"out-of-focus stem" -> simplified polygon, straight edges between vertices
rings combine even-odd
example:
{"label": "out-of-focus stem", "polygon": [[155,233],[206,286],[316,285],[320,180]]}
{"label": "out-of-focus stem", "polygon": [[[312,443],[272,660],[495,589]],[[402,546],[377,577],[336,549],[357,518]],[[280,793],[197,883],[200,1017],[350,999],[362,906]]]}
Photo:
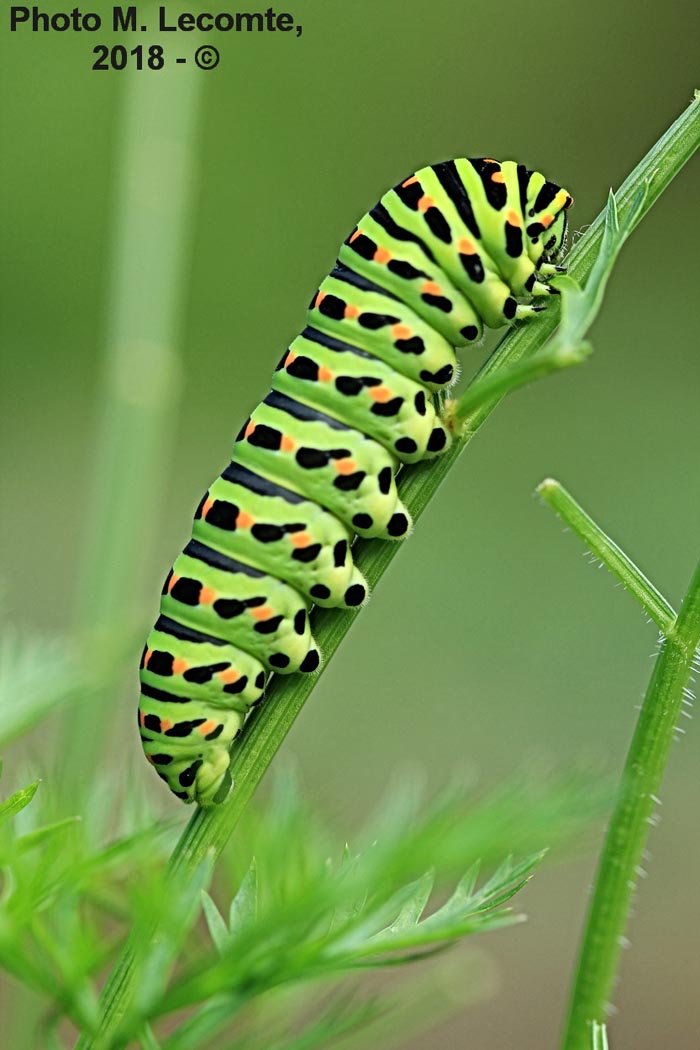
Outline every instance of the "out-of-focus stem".
{"label": "out-of-focus stem", "polygon": [[[126,73],[120,132],[115,155],[116,170],[102,384],[96,400],[96,429],[93,474],[84,520],[85,544],[77,591],[75,619],[79,633],[99,643],[110,636],[123,637],[138,606],[138,584],[153,553],[154,502],[162,491],[180,386],[180,366],[176,348],[181,327],[183,279],[190,241],[190,219],[195,167],[194,158],[201,75],[179,68]],[[98,739],[103,740],[105,696],[96,695],[68,722],[62,766],[69,773],[74,768],[83,783],[89,783]]]}

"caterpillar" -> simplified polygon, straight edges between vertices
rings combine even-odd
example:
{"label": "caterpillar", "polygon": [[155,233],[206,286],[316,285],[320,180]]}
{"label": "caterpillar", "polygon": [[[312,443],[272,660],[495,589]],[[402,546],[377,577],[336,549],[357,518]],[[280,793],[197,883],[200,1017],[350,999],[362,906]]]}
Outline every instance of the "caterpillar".
{"label": "caterpillar", "polygon": [[436,407],[435,393],[451,385],[456,376],[456,348],[479,342],[484,326],[495,328],[531,317],[545,306],[536,301],[556,292],[545,279],[566,270],[557,263],[565,243],[570,193],[520,163],[464,157],[423,168],[386,193],[344,240],[334,268],[310,301],[304,328],[283,354],[266,395],[236,436],[231,463],[206,491],[196,510],[191,538],[166,577],[158,617],[141,658],[140,734],[147,759],[180,800],[207,805],[219,800],[224,789],[231,744],[251,707],[262,698],[269,673],[314,673],[322,661],[309,627],[310,606],[353,608],[365,603],[368,585],[352,560],[354,535],[399,541],[409,533],[412,519],[398,496],[395,477],[398,467],[442,454],[451,442],[449,426]]}

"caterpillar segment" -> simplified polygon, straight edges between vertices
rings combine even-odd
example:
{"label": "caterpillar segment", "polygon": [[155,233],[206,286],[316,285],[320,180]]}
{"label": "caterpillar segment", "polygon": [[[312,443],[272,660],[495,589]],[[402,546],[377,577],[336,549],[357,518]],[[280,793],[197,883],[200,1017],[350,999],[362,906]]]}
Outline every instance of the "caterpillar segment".
{"label": "caterpillar segment", "polygon": [[[401,230],[392,222],[386,209],[373,209],[355,228],[341,247],[339,258],[340,263],[383,287],[403,302],[446,339],[451,346],[460,347],[479,340],[484,332],[481,319],[472,306],[437,265],[431,251],[424,242],[401,240]],[[383,226],[375,216],[375,212],[382,217]]]}
{"label": "caterpillar segment", "polygon": [[272,389],[315,408],[368,435],[403,462],[410,463],[435,456],[447,447],[451,439],[424,387],[397,372],[383,361],[343,344],[332,346],[309,339],[304,333],[291,344],[273,378]]}
{"label": "caterpillar segment", "polygon": [[365,279],[350,281],[348,268],[338,266],[322,283],[309,309],[307,323],[327,335],[358,347],[383,360],[398,372],[434,391],[452,382],[456,372],[456,357],[454,347],[442,335],[397,298]]}
{"label": "caterpillar segment", "polygon": [[[149,635],[141,660],[141,695],[138,721],[145,754],[158,774],[183,801],[191,802],[196,798],[205,803],[213,799],[228,766],[230,744],[242,726],[246,713],[263,695],[266,673],[262,664],[254,657],[222,640],[185,627],[162,616]],[[195,708],[197,718],[190,713]]]}
{"label": "caterpillar segment", "polygon": [[308,613],[312,602],[331,608],[355,608],[366,601],[368,585],[352,560],[353,535],[400,540],[411,530],[410,516],[398,497],[394,475],[398,466],[441,455],[451,437],[432,396],[454,382],[458,369],[455,349],[480,341],[484,326],[494,328],[533,316],[554,291],[547,280],[566,270],[557,262],[565,244],[570,193],[520,163],[486,158],[460,158],[422,168],[393,188],[357,223],[341,247],[336,264],[311,301],[303,330],[282,355],[267,396],[248,418],[236,438],[231,463],[206,491],[196,510],[192,538],[166,578],[157,623],[148,638],[141,662],[140,735],[148,760],[178,798],[207,806],[221,798],[229,764],[229,748],[252,706],[262,698],[268,673],[314,673],[321,659],[310,630]]}
{"label": "caterpillar segment", "polygon": [[[161,616],[148,637],[141,664],[141,680],[149,694],[157,691],[169,693],[181,699],[199,700],[244,714],[262,695],[266,678],[265,668],[260,661],[249,653],[218,638],[185,628],[175,621]],[[174,703],[178,701],[171,698],[167,702]]]}
{"label": "caterpillar segment", "polygon": [[362,536],[386,539],[400,539],[410,530],[411,522],[408,512],[399,499],[394,476],[397,460],[379,444],[364,434],[319,411],[273,390],[254,411],[242,430],[234,448],[233,462],[270,475],[277,481],[324,506]]}
{"label": "caterpillar segment", "polygon": [[[486,326],[496,328],[514,319],[516,302],[513,298],[513,312],[506,304],[512,297],[483,241],[481,225],[475,217],[471,194],[467,192],[463,179],[475,174],[470,164],[463,172],[455,166],[454,172],[449,163],[443,167],[423,169],[393,190],[394,206],[403,223],[419,230],[426,226],[434,232],[433,250],[439,266],[462,290]],[[477,196],[474,206],[479,210],[480,183],[471,177]],[[464,210],[463,199],[470,202],[469,210]]]}
{"label": "caterpillar segment", "polygon": [[177,559],[167,580],[161,602],[161,611],[164,616],[219,638],[253,655],[269,670],[281,670],[289,673],[302,669],[315,670],[318,665],[318,654],[310,631],[307,603],[296,590],[280,580],[192,540]]}
{"label": "caterpillar segment", "polygon": [[353,608],[363,604],[367,596],[367,582],[354,564],[350,549],[353,534],[345,525],[319,505],[247,469],[232,463],[206,492],[195,513],[193,537],[208,546],[234,557],[288,583],[312,602],[324,606]]}

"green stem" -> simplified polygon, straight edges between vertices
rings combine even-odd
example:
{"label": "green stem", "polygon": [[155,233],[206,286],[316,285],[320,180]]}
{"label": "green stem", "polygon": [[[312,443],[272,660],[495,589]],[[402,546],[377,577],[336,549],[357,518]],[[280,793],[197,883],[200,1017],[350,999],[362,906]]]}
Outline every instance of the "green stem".
{"label": "green stem", "polygon": [[[138,72],[127,75],[116,160],[118,168],[102,386],[98,399],[99,425],[95,439],[94,485],[87,502],[84,550],[76,600],[75,622],[79,633],[99,645],[104,639],[121,638],[132,625],[140,598],[134,581],[148,576],[144,569],[154,552],[154,494],[160,494],[167,466],[180,386],[180,362],[176,351],[182,327],[182,291],[190,241],[186,218],[190,215],[201,77],[167,69],[150,78]],[[72,710],[65,727],[64,766],[74,791],[88,790],[99,754],[93,743],[103,730],[106,698],[92,696],[77,718]]]}
{"label": "green stem", "polygon": [[590,1050],[593,1022],[604,1023],[614,988],[629,911],[666,764],[700,641],[700,566],[699,562],[677,618],[667,635],[658,656],[626,761],[619,797],[607,832],[588,915],[571,1002],[568,1023],[563,1043],[564,1050]]}
{"label": "green stem", "polygon": [[479,406],[523,386],[553,373],[581,363],[591,354],[590,344],[582,343],[578,347],[562,349],[557,348],[552,353],[546,349],[534,356],[497,372],[482,376],[476,379],[451,407],[448,401],[447,416],[454,429],[458,429]]}
{"label": "green stem", "polygon": [[[294,676],[287,679],[277,676],[271,683],[266,703],[254,713],[232,754],[231,770],[237,787],[222,806],[194,812],[171,858],[171,871],[192,870],[208,852],[218,857],[240,816],[316,682],[311,676]],[[700,145],[700,103],[696,100],[688,106],[628,177],[618,194],[618,209],[622,218],[646,182],[649,189],[636,222],[642,218]],[[446,455],[431,463],[421,464],[401,472],[398,489],[416,521],[467,444],[500,401],[499,395],[476,407],[465,422],[465,430]],[[109,1047],[134,993],[135,957],[152,934],[152,930],[135,928],[102,993],[103,1017],[98,1038],[81,1037],[78,1050]],[[513,330],[504,337],[479,375],[492,375],[541,349],[557,325],[559,309],[554,303],[534,324]],[[604,210],[580,238],[568,257],[569,272],[580,284],[590,273],[603,238],[605,215]],[[353,623],[355,614],[320,610],[314,616],[314,634],[328,662]],[[374,588],[401,545],[367,540],[356,545],[357,563]]]}
{"label": "green stem", "polygon": [[676,613],[672,607],[629,557],[593,520],[556,479],[547,478],[537,487],[537,493],[582,540],[591,551],[622,583],[640,603],[645,611],[665,634],[669,633],[676,621]]}

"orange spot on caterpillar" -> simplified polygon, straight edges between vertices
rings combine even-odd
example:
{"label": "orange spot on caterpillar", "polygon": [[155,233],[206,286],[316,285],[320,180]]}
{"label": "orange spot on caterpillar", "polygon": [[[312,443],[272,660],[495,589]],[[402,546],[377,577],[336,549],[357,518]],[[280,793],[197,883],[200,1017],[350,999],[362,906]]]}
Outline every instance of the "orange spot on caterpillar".
{"label": "orange spot on caterpillar", "polygon": [[237,515],[235,523],[237,528],[243,529],[250,528],[254,523],[254,518],[248,513],[241,510]]}
{"label": "orange spot on caterpillar", "polygon": [[211,588],[204,586],[200,589],[199,599],[199,604],[207,605],[212,604],[216,599],[216,592]]}
{"label": "orange spot on caterpillar", "polygon": [[435,206],[435,202],[434,198],[428,195],[423,195],[419,200],[417,204],[418,209],[422,212],[426,212],[430,208]]}
{"label": "orange spot on caterpillar", "polygon": [[143,727],[145,723],[145,713],[143,710],[139,710],[139,724]]}
{"label": "orange spot on caterpillar", "polygon": [[281,445],[280,443],[281,450],[285,452],[289,452],[293,451],[296,446],[296,443],[292,437],[288,435],[283,435],[281,439]]}
{"label": "orange spot on caterpillar", "polygon": [[392,325],[391,331],[392,335],[395,339],[406,339],[410,337],[412,331],[407,326],[400,324]]}
{"label": "orange spot on caterpillar", "polygon": [[147,760],[152,764],[153,764],[154,760],[152,755],[147,753],[146,756]]}
{"label": "orange spot on caterpillar", "polygon": [[263,621],[268,619],[274,615],[274,610],[268,605],[257,607],[249,610],[250,614],[252,618],[259,621]]}
{"label": "orange spot on caterpillar", "polygon": [[467,238],[463,238],[458,241],[458,250],[463,254],[469,255],[476,254],[477,250],[473,242]]}
{"label": "orange spot on caterpillar", "polygon": [[545,229],[549,227],[554,221],[554,215],[547,213],[541,217],[540,221],[542,225]]}
{"label": "orange spot on caterpillar", "polygon": [[496,171],[491,174],[491,182],[503,184],[505,180],[503,173],[499,170]]}
{"label": "orange spot on caterpillar", "polygon": [[392,398],[392,392],[385,386],[377,386],[369,389],[369,394],[372,399],[383,404]]}
{"label": "orange spot on caterpillar", "polygon": [[168,593],[170,593],[178,581],[180,577],[173,573],[170,579],[168,586]]}
{"label": "orange spot on caterpillar", "polygon": [[218,723],[216,720],[210,720],[212,719],[206,721],[197,727],[197,731],[203,736],[207,735],[211,732],[217,727]]}
{"label": "orange spot on caterpillar", "polygon": [[297,355],[290,349],[285,359],[285,368],[288,368],[296,359]]}
{"label": "orange spot on caterpillar", "polygon": [[425,281],[421,287],[421,293],[423,294],[437,296],[441,294],[441,290],[439,285],[435,282],[431,281]]}
{"label": "orange spot on caterpillar", "polygon": [[380,264],[387,264],[392,258],[391,252],[387,249],[382,247],[378,247],[373,256],[374,261]]}
{"label": "orange spot on caterpillar", "polygon": [[307,546],[312,542],[312,538],[308,532],[299,532],[291,535],[290,540],[293,546],[299,548],[303,548]]}
{"label": "orange spot on caterpillar", "polygon": [[401,184],[403,189],[404,188],[417,182],[417,177],[414,175],[407,179]]}
{"label": "orange spot on caterpillar", "polygon": [[507,214],[506,219],[509,224],[515,227],[521,227],[521,220],[519,214],[514,210],[510,210]]}
{"label": "orange spot on caterpillar", "polygon": [[247,425],[245,429],[244,436],[247,438],[254,432],[255,428],[255,424],[251,419]]}
{"label": "orange spot on caterpillar", "polygon": [[344,311],[344,318],[349,319],[353,319],[357,317],[360,313],[360,309],[355,305],[351,304],[346,304]]}
{"label": "orange spot on caterpillar", "polygon": [[325,297],[326,293],[319,290],[316,297],[314,304],[315,307],[318,308]]}
{"label": "orange spot on caterpillar", "polygon": [[240,678],[240,674],[232,667],[218,673],[217,676],[221,681],[227,684],[234,683]]}
{"label": "orange spot on caterpillar", "polygon": [[356,468],[356,462],[351,459],[343,459],[339,460],[335,460],[334,465],[337,472],[344,475],[350,474],[354,472]]}
{"label": "orange spot on caterpillar", "polygon": [[496,160],[492,158],[483,158],[483,159],[485,163],[494,164],[498,164],[500,163]]}
{"label": "orange spot on caterpillar", "polygon": [[173,722],[167,719],[160,719],[160,728],[163,733],[171,728],[172,728]]}
{"label": "orange spot on caterpillar", "polygon": [[321,382],[328,382],[332,380],[333,376],[332,371],[324,366],[320,366],[318,372],[318,380]]}
{"label": "orange spot on caterpillar", "polygon": [[360,236],[361,231],[357,228],[356,228],[349,238],[349,243],[353,243],[355,239]]}
{"label": "orange spot on caterpillar", "polygon": [[182,658],[177,658],[173,660],[172,669],[173,674],[181,674],[188,669],[188,665],[186,660]]}
{"label": "orange spot on caterpillar", "polygon": [[147,649],[145,654],[144,657],[144,667],[147,668],[148,664],[153,652],[151,649]]}

